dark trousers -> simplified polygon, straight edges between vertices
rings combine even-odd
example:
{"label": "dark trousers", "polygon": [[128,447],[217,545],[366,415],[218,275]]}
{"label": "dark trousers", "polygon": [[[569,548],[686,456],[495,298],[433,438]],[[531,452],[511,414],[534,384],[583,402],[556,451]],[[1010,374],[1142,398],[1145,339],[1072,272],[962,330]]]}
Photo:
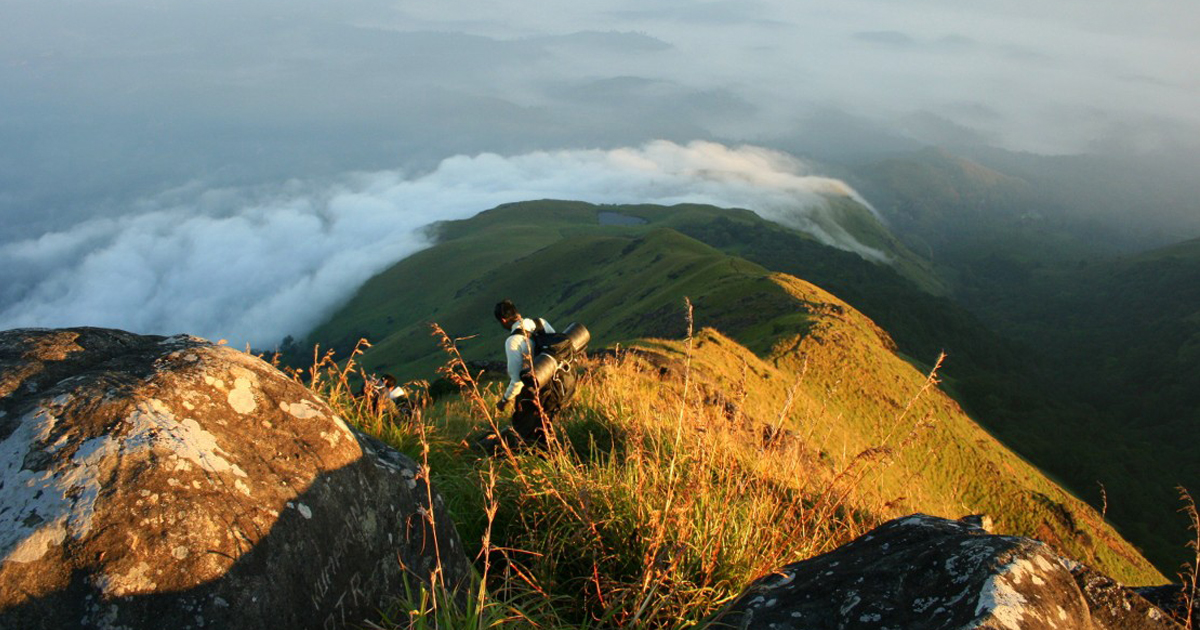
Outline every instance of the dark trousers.
{"label": "dark trousers", "polygon": [[[528,381],[515,400],[514,411],[511,419],[513,428],[525,443],[545,445],[546,441],[545,430],[545,423],[552,421],[560,409],[571,400],[575,392],[576,378],[574,371],[568,368],[559,370],[552,380],[537,389]],[[540,406],[537,400],[540,395]]]}
{"label": "dark trousers", "polygon": [[534,388],[527,385],[518,395],[515,401],[513,413],[511,419],[513,428],[525,443],[546,444],[544,421],[549,414],[548,410],[539,409]]}

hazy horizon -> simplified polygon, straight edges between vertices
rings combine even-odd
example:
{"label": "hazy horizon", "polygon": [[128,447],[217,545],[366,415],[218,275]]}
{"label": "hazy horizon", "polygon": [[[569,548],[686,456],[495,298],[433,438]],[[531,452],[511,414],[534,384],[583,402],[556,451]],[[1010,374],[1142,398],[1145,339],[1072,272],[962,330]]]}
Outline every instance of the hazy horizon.
{"label": "hazy horizon", "polygon": [[[1200,83],[1191,67],[1200,54],[1200,7],[1157,0],[1136,5],[1112,1],[970,7],[942,0],[920,0],[898,6],[878,0],[790,3],[779,0],[748,2],[606,1],[547,8],[511,2],[419,4],[371,0],[185,4],[126,0],[6,1],[0,32],[0,213],[6,226],[0,238],[0,326],[98,324],[149,332],[187,332],[262,343],[308,326],[351,288],[422,243],[417,228],[438,219],[460,218],[531,192],[594,201],[613,199],[612,190],[638,191],[650,203],[693,195],[747,208],[778,193],[771,185],[712,188],[712,177],[679,172],[665,191],[637,186],[639,167],[586,156],[638,155],[659,169],[688,154],[712,170],[767,154],[764,173],[820,177],[809,159],[836,160],[938,145],[1055,154],[1200,156]],[[569,156],[551,187],[538,156]],[[348,217],[375,228],[365,235]]]}

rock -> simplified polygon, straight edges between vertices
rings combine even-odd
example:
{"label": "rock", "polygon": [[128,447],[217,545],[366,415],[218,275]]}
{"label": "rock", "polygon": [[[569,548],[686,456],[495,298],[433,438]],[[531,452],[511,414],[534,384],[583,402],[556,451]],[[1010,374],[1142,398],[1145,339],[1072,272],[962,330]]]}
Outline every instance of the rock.
{"label": "rock", "polygon": [[[1167,612],[1178,619],[1185,619],[1188,615],[1187,605],[1188,601],[1185,595],[1185,584],[1175,583],[1164,585],[1136,588],[1136,592],[1152,604]],[[1193,620],[1200,620],[1200,600],[1191,601],[1192,605],[1191,616]]]}
{"label": "rock", "polygon": [[958,522],[990,533],[993,529],[993,519],[989,516],[985,514],[977,514],[961,517]]}
{"label": "rock", "polygon": [[915,515],[891,521],[837,550],[786,567],[757,581],[709,621],[707,628],[815,629],[825,628],[877,630],[919,628],[926,630],[1050,630],[1179,629],[1166,615],[1133,592],[1057,556],[1046,544],[1031,539],[992,535],[981,527],[985,519],[974,518],[967,522]]}
{"label": "rock", "polygon": [[404,592],[406,576],[457,585],[471,569],[440,497],[428,488],[413,461],[348,427],[325,403],[260,359],[195,338],[142,336],[114,330],[82,328],[58,330],[16,330],[0,332],[0,628],[329,628],[377,618],[378,610]]}
{"label": "rock", "polygon": [[[1081,564],[1067,561],[1065,562],[1083,593],[1096,628],[1118,630],[1134,630],[1144,628],[1178,628],[1171,620],[1170,610],[1159,606],[1140,594],[1137,589],[1127,588],[1108,577],[1099,573]],[[1156,623],[1147,625],[1148,619]]]}

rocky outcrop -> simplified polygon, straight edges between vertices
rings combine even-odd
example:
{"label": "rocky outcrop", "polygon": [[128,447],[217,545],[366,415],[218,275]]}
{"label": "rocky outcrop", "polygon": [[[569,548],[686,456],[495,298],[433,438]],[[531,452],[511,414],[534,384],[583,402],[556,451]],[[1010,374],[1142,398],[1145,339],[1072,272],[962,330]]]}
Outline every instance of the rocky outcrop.
{"label": "rocky outcrop", "polygon": [[809,629],[814,628],[862,629],[987,630],[1174,630],[1180,627],[1136,593],[1056,555],[1047,545],[1032,539],[991,535],[975,521],[953,521],[920,515],[893,520],[833,552],[793,564],[758,580],[710,621],[707,628]]}
{"label": "rocky outcrop", "polygon": [[403,593],[405,579],[441,580],[454,585],[471,570],[442,501],[408,458],[354,431],[306,389],[255,357],[196,338],[143,336],[112,330],[82,328],[58,330],[17,330],[0,333],[0,628],[265,628],[330,628],[375,618],[381,608]]}
{"label": "rocky outcrop", "polygon": [[[1200,599],[1188,598],[1184,584],[1177,583],[1171,584],[1139,588],[1135,589],[1137,593],[1154,605],[1169,613],[1177,619],[1186,619],[1190,615],[1192,620],[1200,620]],[[1189,603],[1192,608],[1188,610]]]}

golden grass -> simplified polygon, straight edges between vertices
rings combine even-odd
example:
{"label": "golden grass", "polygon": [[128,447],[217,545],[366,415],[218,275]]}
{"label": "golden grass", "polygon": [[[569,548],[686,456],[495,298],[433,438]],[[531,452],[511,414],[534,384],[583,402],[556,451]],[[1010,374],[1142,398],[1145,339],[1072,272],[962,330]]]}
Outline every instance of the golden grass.
{"label": "golden grass", "polygon": [[436,589],[403,597],[385,619],[384,627],[607,627],[682,628],[694,626],[738,594],[751,580],[788,564],[834,549],[890,518],[915,511],[952,517],[981,512],[994,516],[1002,533],[1043,537],[1067,554],[1114,574],[1113,567],[1152,576],[1154,572],[1091,509],[1052,484],[974,424],[936,386],[939,357],[925,375],[889,351],[888,338],[865,318],[810,285],[784,283],[818,317],[806,335],[780,341],[770,359],[763,359],[712,329],[690,330],[682,341],[650,340],[586,364],[575,403],[550,426],[546,450],[515,452],[504,442],[500,457],[483,457],[471,448],[472,435],[499,431],[505,422],[493,413],[500,386],[469,372],[450,336],[434,328],[449,360],[441,373],[458,386],[462,394],[424,407],[415,423],[378,414],[350,395],[357,353],[340,365],[317,351],[304,380],[354,424],[417,458],[441,491],[480,572],[467,610],[458,610]]}
{"label": "golden grass", "polygon": [[1180,621],[1187,630],[1194,630],[1200,624],[1195,616],[1200,590],[1197,583],[1200,578],[1200,514],[1197,510],[1196,503],[1187,488],[1179,485],[1180,498],[1184,505],[1180,510],[1187,515],[1189,522],[1189,528],[1196,536],[1186,544],[1194,552],[1192,561],[1183,567],[1179,574],[1180,581],[1182,585],[1181,593],[1184,616]]}
{"label": "golden grass", "polygon": [[[879,450],[862,452],[837,471],[818,457],[785,425],[789,423],[799,379],[790,386],[790,394],[769,402],[751,400],[746,382],[749,363],[742,363],[742,387],[715,405],[722,388],[692,367],[695,336],[678,343],[680,372],[662,378],[641,352],[632,352],[592,362],[581,380],[578,401],[549,431],[549,445],[545,452],[517,453],[508,448],[500,458],[478,458],[462,440],[480,430],[500,430],[488,400],[496,398],[495,386],[482,386],[458,356],[453,339],[436,330],[450,358],[444,373],[462,390],[462,397],[426,409],[421,422],[406,426],[389,421],[352,397],[348,381],[355,368],[353,356],[339,367],[328,355],[317,354],[306,380],[359,427],[416,455],[444,493],[458,495],[450,503],[461,531],[480,532],[477,558],[481,573],[470,611],[445,612],[448,598],[419,593],[407,599],[394,624],[437,623],[439,628],[514,625],[674,628],[692,626],[737,595],[750,580],[786,564],[835,548],[878,524],[881,506],[861,505],[853,490],[867,471],[882,461]],[[706,330],[697,339],[711,345],[718,337]]]}

